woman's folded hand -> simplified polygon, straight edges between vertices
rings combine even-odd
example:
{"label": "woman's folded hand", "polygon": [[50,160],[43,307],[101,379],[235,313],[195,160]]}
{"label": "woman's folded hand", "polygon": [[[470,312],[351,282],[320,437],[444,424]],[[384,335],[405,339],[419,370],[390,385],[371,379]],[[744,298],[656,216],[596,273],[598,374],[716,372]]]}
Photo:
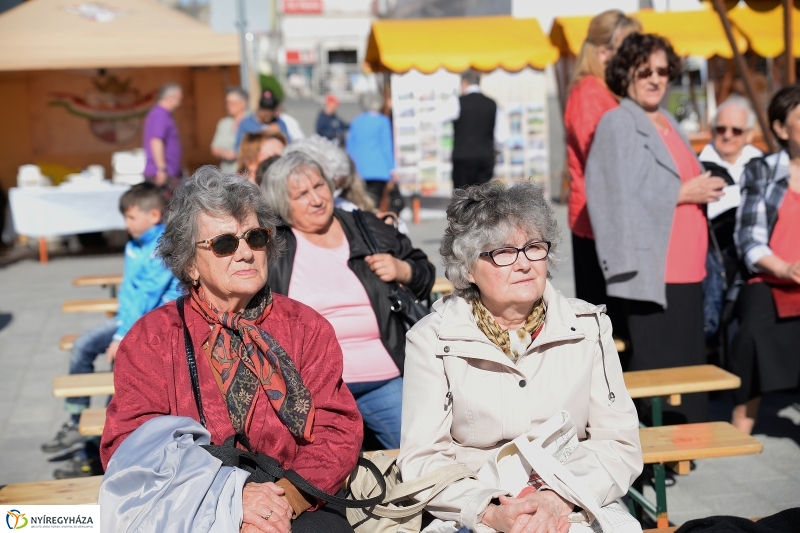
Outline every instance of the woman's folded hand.
{"label": "woman's folded hand", "polygon": [[678,198],[678,204],[705,204],[719,200],[724,194],[723,190],[726,185],[725,179],[717,177],[712,177],[710,171],[695,177],[681,185]]}
{"label": "woman's folded hand", "polygon": [[500,497],[500,506],[490,504],[482,520],[484,524],[498,531],[509,533],[567,533],[570,527],[567,517],[574,507],[552,491],[539,491],[520,498]]}
{"label": "woman's folded hand", "polygon": [[273,483],[250,483],[244,486],[242,494],[243,522],[240,533],[286,533],[290,531],[291,518],[293,510],[284,496],[284,489]]}

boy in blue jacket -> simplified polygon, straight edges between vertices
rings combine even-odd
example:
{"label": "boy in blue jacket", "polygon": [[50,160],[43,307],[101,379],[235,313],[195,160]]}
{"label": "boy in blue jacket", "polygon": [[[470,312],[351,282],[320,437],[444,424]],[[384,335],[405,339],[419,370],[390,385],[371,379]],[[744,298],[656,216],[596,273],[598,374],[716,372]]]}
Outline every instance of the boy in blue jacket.
{"label": "boy in blue jacket", "polygon": [[[126,228],[132,238],[125,247],[125,259],[122,284],[118,296],[119,306],[117,316],[88,331],[75,340],[70,361],[70,374],[90,373],[94,371],[94,361],[99,354],[106,353],[108,362],[113,363],[120,341],[138,319],[151,310],[180,296],[178,281],[155,255],[155,250],[164,231],[162,216],[165,205],[164,197],[156,185],[146,182],[131,187],[120,199],[120,210],[124,217]],[[40,446],[45,453],[52,453],[67,449],[83,439],[78,432],[78,425],[81,413],[90,403],[90,397],[71,397],[66,399],[65,408],[71,416],[51,441]],[[60,471],[56,471],[56,477],[74,477],[67,475],[58,476]]]}

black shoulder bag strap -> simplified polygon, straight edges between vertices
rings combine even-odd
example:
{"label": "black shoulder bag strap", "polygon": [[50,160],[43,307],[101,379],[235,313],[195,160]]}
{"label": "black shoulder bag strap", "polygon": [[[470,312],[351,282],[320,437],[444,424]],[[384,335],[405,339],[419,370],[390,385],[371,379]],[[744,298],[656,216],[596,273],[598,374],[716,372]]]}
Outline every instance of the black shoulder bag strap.
{"label": "black shoulder bag strap", "polygon": [[185,296],[180,296],[177,301],[177,308],[182,323],[184,335],[186,357],[195,401],[201,423],[204,428],[207,428],[206,421],[203,410],[196,363],[191,336],[185,318],[184,310]]}
{"label": "black shoulder bag strap", "polygon": [[[354,508],[371,507],[382,503],[386,495],[386,485],[383,475],[374,463],[359,455],[357,465],[366,468],[375,477],[381,492],[373,497],[361,500],[353,500],[332,495],[320,489],[291,469],[284,469],[276,459],[268,455],[253,451],[248,436],[238,433],[227,438],[222,446],[214,445],[206,445],[200,446],[222,462],[223,466],[236,467],[251,473],[246,482],[273,482],[285,477],[299,490],[318,499],[343,507]],[[179,315],[183,326],[186,355],[193,392],[201,424],[207,428],[201,399],[197,367],[191,336],[185,318],[184,308],[185,297],[181,296],[176,302]],[[241,450],[235,446],[238,440],[247,450]]]}

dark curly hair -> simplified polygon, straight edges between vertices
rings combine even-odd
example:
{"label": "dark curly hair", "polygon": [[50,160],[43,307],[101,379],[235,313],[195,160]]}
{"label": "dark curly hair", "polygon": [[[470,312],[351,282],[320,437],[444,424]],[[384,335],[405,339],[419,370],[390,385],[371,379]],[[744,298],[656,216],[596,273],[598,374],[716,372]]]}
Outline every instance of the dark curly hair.
{"label": "dark curly hair", "polygon": [[670,73],[669,77],[670,81],[677,79],[681,72],[681,61],[667,40],[654,34],[631,33],[622,42],[617,52],[608,63],[606,67],[606,84],[612,92],[621,97],[627,96],[627,90],[631,79],[631,75],[639,66],[649,62],[650,56],[657,51],[662,50],[666,53]]}
{"label": "dark curly hair", "polygon": [[779,144],[784,148],[788,148],[788,141],[781,139],[777,134],[773,123],[777,121],[784,125],[790,112],[800,104],[800,85],[794,84],[783,88],[775,94],[770,103],[768,109],[768,117],[770,126]]}

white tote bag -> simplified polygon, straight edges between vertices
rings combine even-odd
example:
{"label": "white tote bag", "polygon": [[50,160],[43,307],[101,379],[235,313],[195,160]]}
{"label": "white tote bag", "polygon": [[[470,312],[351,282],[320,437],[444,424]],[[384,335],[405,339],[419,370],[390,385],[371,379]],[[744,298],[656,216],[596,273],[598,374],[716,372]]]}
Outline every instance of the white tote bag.
{"label": "white tote bag", "polygon": [[513,495],[519,494],[527,485],[532,472],[536,472],[550,488],[566,499],[583,508],[583,513],[570,514],[571,533],[642,533],[641,525],[616,501],[601,508],[598,504],[594,493],[581,482],[563,465],[578,445],[577,430],[569,413],[561,410],[544,423],[527,433],[505,444],[494,453],[478,473],[478,479],[507,491]]}

